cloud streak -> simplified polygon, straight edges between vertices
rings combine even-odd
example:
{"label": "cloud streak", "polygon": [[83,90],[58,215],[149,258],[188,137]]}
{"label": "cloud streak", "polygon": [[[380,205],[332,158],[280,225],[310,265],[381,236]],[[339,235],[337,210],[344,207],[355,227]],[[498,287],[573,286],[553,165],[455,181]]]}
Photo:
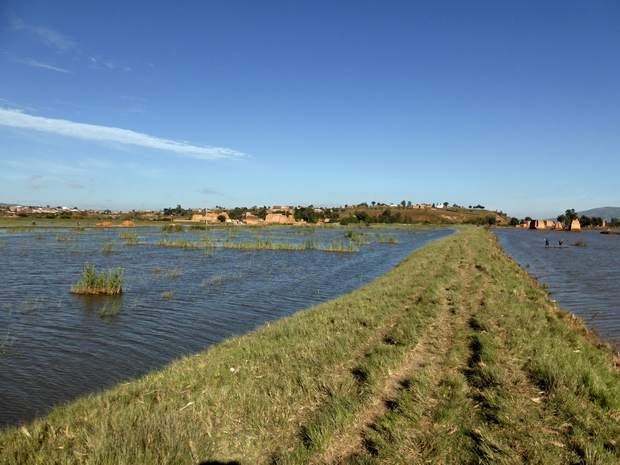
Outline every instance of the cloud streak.
{"label": "cloud streak", "polygon": [[202,147],[156,137],[124,129],[73,122],[67,120],[47,118],[29,115],[14,109],[0,108],[0,125],[17,128],[34,130],[87,140],[106,142],[113,142],[157,149],[175,153],[181,156],[204,160],[223,159],[237,159],[246,155],[230,148],[212,147]]}
{"label": "cloud streak", "polygon": [[12,20],[13,26],[15,30],[25,30],[33,34],[39,38],[45,43],[53,47],[62,52],[76,48],[77,44],[73,41],[67,38],[60,33],[52,29],[28,25],[24,23],[18,18],[14,16]]}
{"label": "cloud streak", "polygon": [[[27,159],[23,158],[18,161],[14,160],[0,160],[0,163],[21,170],[34,170],[61,175],[71,175],[82,174],[88,171],[88,170],[72,165],[66,164],[56,161],[36,159]],[[31,179],[41,178],[43,176],[39,174],[34,174]]]}
{"label": "cloud streak", "polygon": [[42,63],[32,59],[14,59],[12,60],[19,63],[26,64],[32,66],[39,67],[56,71],[66,73],[72,73],[72,71],[56,67]]}

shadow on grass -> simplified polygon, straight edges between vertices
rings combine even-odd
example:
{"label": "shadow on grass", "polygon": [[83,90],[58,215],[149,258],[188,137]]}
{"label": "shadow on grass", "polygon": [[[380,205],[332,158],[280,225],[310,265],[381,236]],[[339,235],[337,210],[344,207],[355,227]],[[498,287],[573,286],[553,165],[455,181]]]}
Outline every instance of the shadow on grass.
{"label": "shadow on grass", "polygon": [[241,465],[239,462],[235,461],[224,462],[216,461],[205,461],[207,462],[202,462],[198,464],[201,465]]}

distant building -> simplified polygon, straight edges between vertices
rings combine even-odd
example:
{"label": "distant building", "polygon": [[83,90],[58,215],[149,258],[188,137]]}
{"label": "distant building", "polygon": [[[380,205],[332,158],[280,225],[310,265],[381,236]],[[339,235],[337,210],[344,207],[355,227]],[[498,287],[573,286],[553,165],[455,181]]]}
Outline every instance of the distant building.
{"label": "distant building", "polygon": [[294,224],[295,220],[293,214],[289,215],[278,213],[268,213],[265,219],[265,223],[272,224]]}
{"label": "distant building", "polygon": [[578,219],[575,219],[571,221],[571,222],[568,229],[570,231],[581,231],[581,228],[580,223]]}
{"label": "distant building", "polygon": [[533,220],[529,222],[529,229],[541,230],[548,229],[555,229],[556,224],[554,221],[548,220]]}
{"label": "distant building", "polygon": [[193,214],[191,221],[194,222],[202,222],[213,223],[220,222],[218,218],[220,216],[225,216],[225,222],[229,222],[231,221],[229,217],[227,212],[219,212],[221,213],[213,212],[209,212],[205,215],[201,215]]}
{"label": "distant building", "polygon": [[295,208],[296,207],[290,206],[273,206],[273,207],[270,211],[271,213],[282,212],[287,213],[294,214]]}
{"label": "distant building", "polygon": [[256,225],[260,224],[264,222],[264,220],[258,217],[247,212],[243,214],[243,221],[248,225]]}

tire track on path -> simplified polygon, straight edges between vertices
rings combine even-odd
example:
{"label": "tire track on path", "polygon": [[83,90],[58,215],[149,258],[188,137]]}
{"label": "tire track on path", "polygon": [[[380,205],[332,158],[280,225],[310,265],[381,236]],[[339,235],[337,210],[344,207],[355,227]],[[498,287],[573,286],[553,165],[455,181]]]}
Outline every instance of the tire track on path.
{"label": "tire track on path", "polygon": [[[452,341],[457,333],[468,327],[473,313],[482,300],[483,289],[478,290],[473,300],[477,303],[472,305],[462,300],[455,302],[449,294],[453,287],[462,287],[466,290],[458,295],[471,296],[472,283],[465,278],[474,267],[471,249],[465,245],[469,252],[467,261],[459,263],[450,279],[451,283],[444,289],[448,294],[441,303],[441,310],[429,328],[427,333],[410,351],[397,369],[390,372],[379,392],[370,398],[365,408],[357,414],[354,420],[345,431],[332,441],[325,451],[313,457],[310,464],[323,464],[346,463],[358,455],[360,450],[372,449],[372,443],[367,433],[377,421],[391,411],[398,408],[398,397],[409,388],[409,381],[416,372],[427,365],[443,365],[452,347]],[[435,285],[434,280],[429,280],[427,286]],[[433,382],[439,382],[438,378]]]}

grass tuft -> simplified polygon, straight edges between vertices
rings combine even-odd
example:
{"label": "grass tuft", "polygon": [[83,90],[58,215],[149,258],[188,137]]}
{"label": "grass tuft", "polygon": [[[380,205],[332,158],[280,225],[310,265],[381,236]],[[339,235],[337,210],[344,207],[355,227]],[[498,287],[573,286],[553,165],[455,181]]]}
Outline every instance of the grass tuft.
{"label": "grass tuft", "polygon": [[186,229],[183,225],[177,224],[166,224],[168,225],[164,225],[161,229],[164,233],[177,232],[182,232]]}
{"label": "grass tuft", "polygon": [[170,247],[174,247],[186,249],[201,249],[205,247],[205,245],[199,242],[193,242],[181,237],[180,237],[175,240],[169,242],[166,238],[161,241],[154,244],[158,246]]}
{"label": "grass tuft", "polygon": [[119,312],[122,305],[122,299],[118,298],[110,302],[110,301],[105,302],[101,309],[99,311],[99,316],[102,318],[116,316]]}
{"label": "grass tuft", "polygon": [[387,234],[377,233],[376,235],[375,233],[376,240],[377,242],[382,243],[390,243],[397,244],[399,243],[398,236],[397,234]]}
{"label": "grass tuft", "polygon": [[126,245],[139,245],[140,243],[138,238],[138,234],[134,232],[122,231],[123,232],[119,232],[118,237],[125,240]]}
{"label": "grass tuft", "polygon": [[107,274],[103,271],[98,273],[95,266],[85,263],[83,271],[79,282],[71,287],[71,293],[85,295],[115,295],[123,293],[124,275],[124,269],[121,267],[109,270]]}

